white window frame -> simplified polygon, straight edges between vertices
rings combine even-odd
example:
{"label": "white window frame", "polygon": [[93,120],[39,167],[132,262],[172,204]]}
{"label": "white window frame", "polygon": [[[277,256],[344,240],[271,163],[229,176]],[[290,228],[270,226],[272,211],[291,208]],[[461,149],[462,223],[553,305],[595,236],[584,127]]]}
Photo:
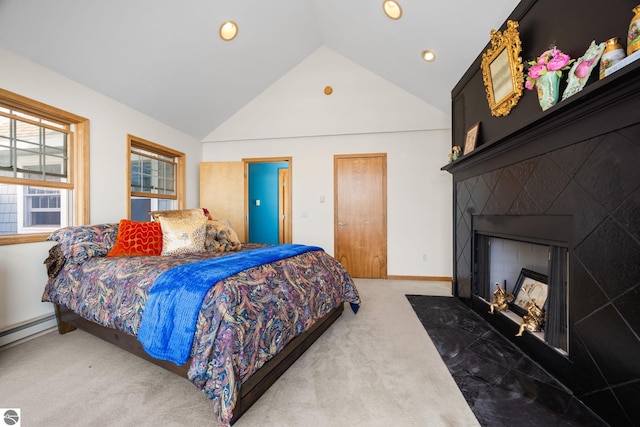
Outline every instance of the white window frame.
{"label": "white window frame", "polygon": [[[71,214],[70,205],[72,197],[69,197],[69,192],[63,190],[59,192],[60,202],[60,224],[69,224],[72,219]],[[29,233],[27,234],[40,233],[50,233],[58,227],[54,226],[54,227],[44,225],[40,226],[29,225],[27,228],[23,227],[24,221],[19,219],[18,223],[18,234]],[[26,209],[24,201],[26,199],[25,195],[27,187],[36,187],[34,186],[17,186],[17,217],[20,219],[25,217],[26,212],[31,210]]]}

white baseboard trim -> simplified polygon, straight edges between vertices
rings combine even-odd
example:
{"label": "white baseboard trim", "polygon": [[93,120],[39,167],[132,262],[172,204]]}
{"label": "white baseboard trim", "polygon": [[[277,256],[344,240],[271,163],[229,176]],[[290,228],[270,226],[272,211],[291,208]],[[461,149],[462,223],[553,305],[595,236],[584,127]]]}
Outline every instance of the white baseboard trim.
{"label": "white baseboard trim", "polygon": [[50,330],[57,327],[56,319],[54,314],[48,314],[10,328],[0,332],[0,350],[11,345],[15,345],[26,340],[34,338],[43,333],[50,332]]}

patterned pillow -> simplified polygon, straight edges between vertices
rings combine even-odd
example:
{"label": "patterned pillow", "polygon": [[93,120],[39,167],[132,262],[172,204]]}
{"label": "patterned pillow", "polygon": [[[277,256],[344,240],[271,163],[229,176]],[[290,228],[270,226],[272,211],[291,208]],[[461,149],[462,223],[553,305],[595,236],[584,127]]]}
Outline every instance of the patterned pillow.
{"label": "patterned pillow", "polygon": [[160,217],[173,218],[197,218],[202,217],[206,215],[205,210],[201,208],[194,209],[169,210],[159,211],[150,211],[149,214],[154,221],[158,222]]}
{"label": "patterned pillow", "polygon": [[220,220],[211,220],[207,221],[206,231],[205,248],[207,252],[218,252],[237,251],[241,249],[241,243],[236,233],[228,220],[224,219]]}
{"label": "patterned pillow", "polygon": [[156,256],[161,254],[163,241],[161,227],[159,223],[151,222],[138,222],[126,219],[122,219],[119,224],[119,229],[115,244],[106,256],[108,257],[131,256]]}
{"label": "patterned pillow", "polygon": [[190,218],[181,218],[159,217],[159,221],[162,229],[162,238],[163,244],[162,251],[162,255],[171,255],[198,252],[203,252],[205,249],[204,245],[205,239],[207,218],[204,215],[200,217]]}
{"label": "patterned pillow", "polygon": [[60,244],[60,248],[64,256],[68,262],[78,264],[83,262],[91,257],[98,256],[106,256],[109,251],[116,241],[118,230],[118,224],[114,223],[106,223],[108,224],[72,226],[59,229],[48,236],[47,240],[54,241]]}

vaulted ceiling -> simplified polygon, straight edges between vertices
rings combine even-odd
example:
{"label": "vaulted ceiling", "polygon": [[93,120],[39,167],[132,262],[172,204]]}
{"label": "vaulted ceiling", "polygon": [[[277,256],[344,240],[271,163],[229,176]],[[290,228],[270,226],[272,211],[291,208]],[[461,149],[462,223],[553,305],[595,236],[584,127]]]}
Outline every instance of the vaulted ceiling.
{"label": "vaulted ceiling", "polygon": [[[403,11],[402,19],[392,20],[383,15],[382,0],[180,0],[0,0],[0,46],[14,52],[125,104],[198,139],[203,138],[278,79],[323,45],[449,114],[451,89],[489,41],[491,29],[499,28],[517,4],[518,0],[397,0]],[[219,26],[226,20],[234,20],[240,28],[237,37],[228,43],[218,37]],[[420,54],[427,49],[437,54],[435,62],[425,62]]]}

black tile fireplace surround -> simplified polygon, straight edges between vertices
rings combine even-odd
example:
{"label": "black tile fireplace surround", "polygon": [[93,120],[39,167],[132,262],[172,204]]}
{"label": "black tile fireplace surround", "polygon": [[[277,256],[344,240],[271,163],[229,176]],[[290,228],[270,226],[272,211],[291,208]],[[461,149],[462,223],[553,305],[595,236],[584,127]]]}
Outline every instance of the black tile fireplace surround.
{"label": "black tile fireplace surround", "polygon": [[[635,64],[608,82],[596,82],[581,93],[533,118],[521,128],[488,142],[469,154],[443,168],[453,174],[454,293],[574,392],[576,396],[610,424],[615,426],[640,425],[640,231],[640,66]],[[488,316],[487,303],[474,294],[472,259],[472,222],[476,216],[565,216],[570,218],[569,240],[568,355],[563,355],[531,336],[514,337],[518,325],[502,316]]]}

